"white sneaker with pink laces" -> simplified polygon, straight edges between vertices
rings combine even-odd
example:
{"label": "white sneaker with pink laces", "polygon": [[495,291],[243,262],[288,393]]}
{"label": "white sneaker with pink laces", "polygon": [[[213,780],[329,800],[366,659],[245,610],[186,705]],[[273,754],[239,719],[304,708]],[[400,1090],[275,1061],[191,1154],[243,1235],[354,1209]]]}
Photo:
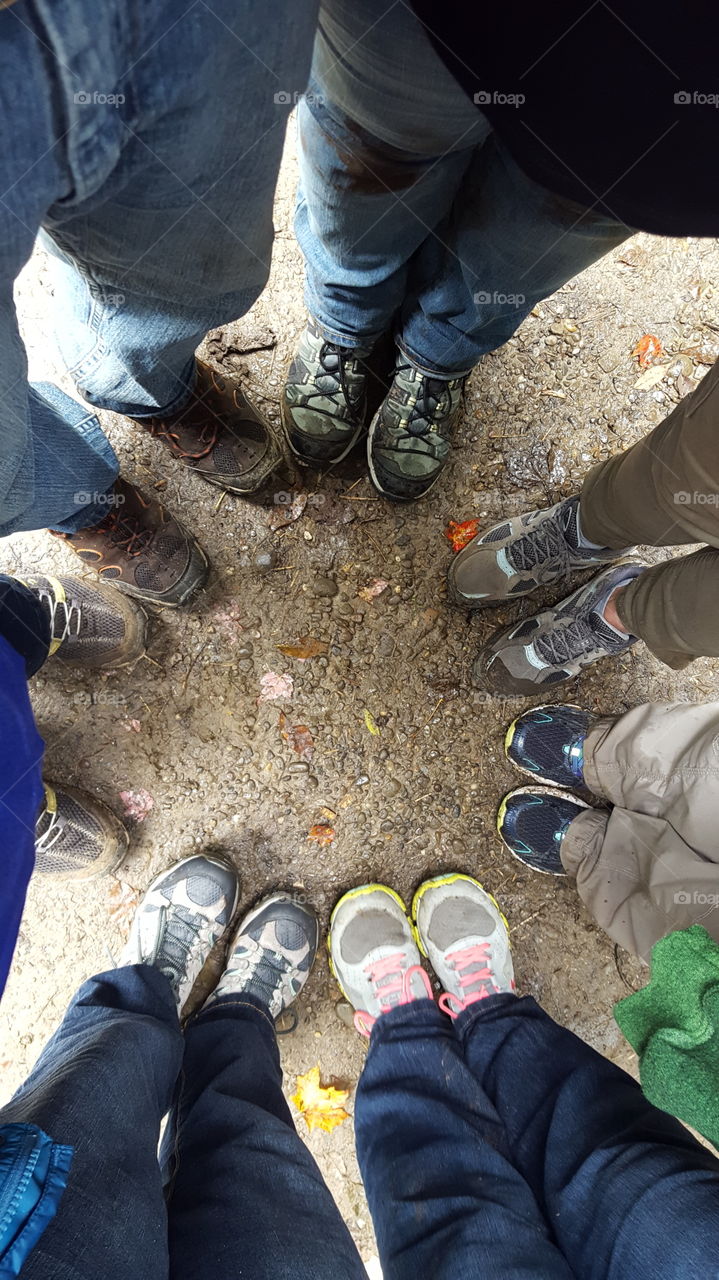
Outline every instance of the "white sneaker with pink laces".
{"label": "white sneaker with pink laces", "polygon": [[331,916],[328,943],[331,968],[346,998],[355,1009],[355,1027],[362,1035],[369,1036],[377,1018],[392,1009],[415,1000],[434,998],[430,980],[423,968],[413,929],[402,900],[391,888],[380,884],[368,884],[349,891],[338,901]]}
{"label": "white sneaker with pink laces", "polygon": [[453,1018],[474,1003],[498,993],[514,993],[516,989],[507,923],[496,901],[473,877],[457,872],[425,881],[416,892],[412,905],[412,916],[422,949],[428,957],[444,991],[438,1002],[441,1009]]}

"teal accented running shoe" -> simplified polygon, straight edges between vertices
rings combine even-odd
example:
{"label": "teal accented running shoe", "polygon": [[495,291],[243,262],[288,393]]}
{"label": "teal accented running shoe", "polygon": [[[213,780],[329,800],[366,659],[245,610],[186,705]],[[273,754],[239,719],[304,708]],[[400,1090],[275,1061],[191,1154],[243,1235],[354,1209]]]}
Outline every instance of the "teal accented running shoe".
{"label": "teal accented running shoe", "polygon": [[511,763],[538,782],[571,788],[585,785],[583,776],[584,744],[588,732],[598,718],[577,706],[561,704],[544,704],[530,709],[515,719],[509,727],[505,739],[505,752]]}
{"label": "teal accented running shoe", "polygon": [[560,852],[562,840],[572,821],[591,806],[570,792],[551,788],[537,787],[522,787],[514,790],[504,797],[497,815],[497,829],[505,845],[516,858],[536,871],[554,875],[566,875],[561,859]]}

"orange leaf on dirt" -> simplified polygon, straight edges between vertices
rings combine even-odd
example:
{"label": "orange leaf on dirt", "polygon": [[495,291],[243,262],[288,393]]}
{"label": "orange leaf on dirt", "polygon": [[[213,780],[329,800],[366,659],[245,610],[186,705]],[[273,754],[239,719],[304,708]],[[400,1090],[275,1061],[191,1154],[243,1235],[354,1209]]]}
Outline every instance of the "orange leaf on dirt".
{"label": "orange leaf on dirt", "polygon": [[328,823],[317,823],[313,825],[308,834],[307,839],[315,842],[322,847],[328,846],[334,841],[336,834],[335,829]]}
{"label": "orange leaf on dirt", "polygon": [[314,740],[310,729],[304,725],[292,725],[288,723],[285,713],[281,711],[279,721],[280,732],[284,741],[288,743],[298,755],[302,761],[309,763],[312,759],[314,751]]}
{"label": "orange leaf on dirt", "polygon": [[130,884],[115,878],[109,890],[107,897],[109,918],[120,928],[129,929],[140,900],[140,895]]}
{"label": "orange leaf on dirt", "polygon": [[451,545],[454,552],[458,552],[464,548],[477,534],[479,523],[479,519],[469,519],[461,522],[450,520],[448,525],[444,532]]}
{"label": "orange leaf on dirt", "polygon": [[297,1079],[297,1092],[291,1096],[291,1101],[304,1117],[309,1130],[319,1129],[328,1133],[349,1118],[348,1114],[343,1105],[349,1097],[349,1090],[336,1088],[332,1086],[323,1087],[320,1078],[320,1067],[316,1066]]}
{"label": "orange leaf on dirt", "polygon": [[307,635],[302,637],[294,645],[276,645],[277,649],[284,655],[303,661],[320,656],[326,655],[329,649],[329,643]]}
{"label": "orange leaf on dirt", "polygon": [[631,355],[637,357],[640,368],[646,368],[665,353],[659,340],[654,334],[645,334],[640,338],[632,352]]}

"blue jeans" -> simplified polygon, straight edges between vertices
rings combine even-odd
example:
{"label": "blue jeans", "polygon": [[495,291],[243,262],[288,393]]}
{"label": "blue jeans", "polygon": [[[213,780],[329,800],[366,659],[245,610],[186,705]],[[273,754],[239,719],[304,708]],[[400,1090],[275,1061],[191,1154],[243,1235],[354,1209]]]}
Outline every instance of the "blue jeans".
{"label": "blue jeans", "polygon": [[[635,1081],[544,1015],[533,1000],[500,995],[468,1010],[454,1026],[427,1000],[394,1010],[377,1023],[355,1101],[358,1152],[386,1280],[475,1280],[485,1276],[654,1280],[714,1275],[719,1217],[719,1162],[676,1121],[648,1104]],[[196,1015],[181,1035],[169,982],[153,968],[136,966],[99,975],[84,985],[23,1088],[0,1114],[0,1124],[33,1123],[75,1150],[67,1192],[21,1274],[24,1280],[127,1280],[226,1280],[359,1280],[365,1271],[313,1159],[295,1132],[281,1089],[281,1074],[273,1024],[253,999],[226,997]],[[173,1108],[158,1163],[157,1144],[162,1115]]]}
{"label": "blue jeans", "polygon": [[[327,338],[351,346],[368,345],[395,324],[398,346],[424,371],[455,376],[468,373],[483,354],[504,344],[536,303],[625,239],[631,229],[551,194],[525,176],[495,137],[487,121],[443,64],[408,4],[380,0],[322,0],[309,92],[299,108],[300,187],[295,226],[306,264],[306,303]],[[587,190],[587,207],[595,197]]]}
{"label": "blue jeans", "polygon": [[307,79],[317,0],[274,0],[270,22],[264,5],[248,0],[102,0],[19,0],[0,12],[0,100],[14,127],[3,130],[0,146],[0,412],[0,535],[47,526],[67,532],[101,521],[108,511],[102,500],[118,473],[118,461],[94,414],[49,383],[28,388],[26,357],[18,332],[12,294],[13,281],[30,254],[39,228],[52,253],[58,346],[79,392],[93,406],[137,417],[173,412],[190,396],[194,375],[194,350],[209,329],[243,315],[259,295],[268,276],[273,236],[272,205],[288,113]]}

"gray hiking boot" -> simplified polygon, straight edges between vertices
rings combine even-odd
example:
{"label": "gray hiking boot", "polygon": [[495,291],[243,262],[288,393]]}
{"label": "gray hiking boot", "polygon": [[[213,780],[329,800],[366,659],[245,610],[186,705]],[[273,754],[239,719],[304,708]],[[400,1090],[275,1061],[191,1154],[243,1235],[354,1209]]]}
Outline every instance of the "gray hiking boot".
{"label": "gray hiking boot", "polygon": [[437,481],[449,457],[451,433],[460,413],[464,378],[444,379],[425,375],[398,352],[392,384],[370,425],[367,448],[369,469],[374,486],[386,498],[401,501],[410,501],[424,496]]}
{"label": "gray hiking boot", "polygon": [[496,692],[515,694],[533,694],[575,677],[599,659],[620,654],[636,643],[636,637],[621,634],[604,621],[601,613],[614,589],[640,575],[647,566],[635,561],[627,561],[603,572],[556,605],[496,632],[480,652],[473,668],[475,683]]}
{"label": "gray hiking boot", "polygon": [[364,429],[367,392],[367,372],[364,362],[369,353],[369,348],[350,348],[325,340],[318,329],[316,321],[310,318],[289,369],[282,400],[281,410],[284,433],[291,451],[300,462],[321,467],[338,463],[350,452]]}
{"label": "gray hiking boot", "polygon": [[377,1018],[384,1012],[417,999],[433,998],[431,983],[421,964],[421,958],[404,903],[392,889],[379,884],[369,884],[347,892],[337,903],[332,913],[328,938],[330,965],[343,993],[355,1010],[355,1027],[362,1034],[368,1037]]}
{"label": "gray hiking boot", "polygon": [[107,807],[88,793],[67,784],[52,784],[46,781],[44,785],[44,800],[35,826],[35,869],[37,874],[59,880],[76,881],[89,880],[114,871],[124,859],[128,845],[128,835],[123,825]]}
{"label": "gray hiking boot", "polygon": [[238,901],[239,883],[235,869],[222,858],[201,855],[186,858],[159,875],[149,887],[134,917],[128,941],[119,962],[121,966],[144,963],[159,968],[170,980],[180,1011],[186,1002],[197,979],[213,948],[227,931]]}
{"label": "gray hiking boot", "polygon": [[145,649],[146,616],[140,605],[105,584],[87,582],[70,576],[54,577],[32,575],[20,579],[37,597],[47,617],[51,633],[50,656],[60,651],[62,660],[88,668],[112,668],[133,661],[143,654]]}
{"label": "gray hiking boot", "polygon": [[448,595],[460,607],[476,609],[490,607],[520,597],[584,569],[621,559],[634,549],[614,550],[581,546],[578,524],[579,497],[573,496],[547,509],[537,510],[503,521],[469,543],[453,560],[448,577]]}
{"label": "gray hiking boot", "polygon": [[287,893],[277,893],[261,901],[240,923],[230,946],[227,966],[216,988],[205,1003],[206,1008],[221,996],[245,994],[253,996],[266,1006],[274,1019],[294,1001],[307,980],[316,956],[319,943],[319,922],[314,912]]}
{"label": "gray hiking boot", "polygon": [[424,882],[416,892],[412,905],[412,915],[421,944],[444,990],[438,1006],[453,1018],[472,1004],[497,993],[512,993],[516,990],[507,923],[496,901],[473,877],[464,874],[450,873]]}

